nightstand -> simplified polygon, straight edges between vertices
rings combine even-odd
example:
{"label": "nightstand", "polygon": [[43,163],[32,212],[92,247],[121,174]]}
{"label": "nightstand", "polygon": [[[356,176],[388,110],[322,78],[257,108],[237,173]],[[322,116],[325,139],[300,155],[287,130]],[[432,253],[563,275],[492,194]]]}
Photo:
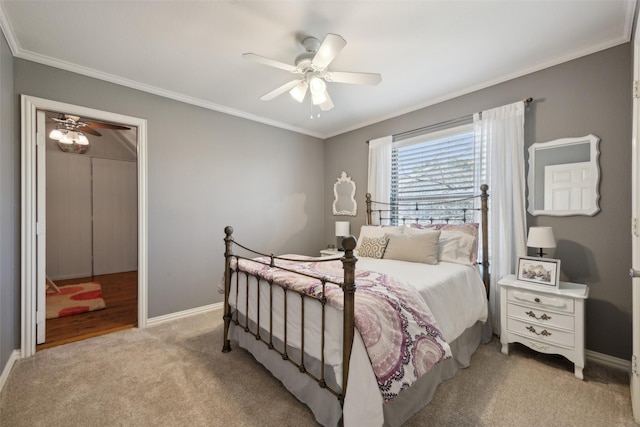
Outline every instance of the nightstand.
{"label": "nightstand", "polygon": [[324,249],[320,251],[320,256],[323,257],[335,256],[339,255],[343,255],[344,253],[343,251],[339,251],[335,249]]}
{"label": "nightstand", "polygon": [[500,286],[501,336],[502,352],[508,355],[508,343],[518,342],[538,352],[561,355],[574,363],[574,373],[577,378],[583,379],[583,369],[585,364],[584,351],[584,306],[589,290],[588,286],[569,282],[560,282],[559,288],[549,287],[517,281],[514,274],[497,281]]}

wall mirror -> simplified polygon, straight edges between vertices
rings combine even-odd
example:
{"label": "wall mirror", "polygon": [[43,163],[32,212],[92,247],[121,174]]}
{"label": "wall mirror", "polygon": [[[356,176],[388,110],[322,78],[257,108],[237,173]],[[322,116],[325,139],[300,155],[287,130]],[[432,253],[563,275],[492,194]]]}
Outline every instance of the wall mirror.
{"label": "wall mirror", "polygon": [[599,178],[600,174],[598,162],[599,150],[598,146],[599,138],[591,134],[583,137],[559,139],[542,143],[533,143],[529,149],[528,193],[528,212],[532,215],[564,216],[577,215],[583,215],[592,216],[599,212]]}
{"label": "wall mirror", "polygon": [[349,176],[343,171],[340,176],[334,184],[334,192],[333,215],[356,216],[357,210],[357,203],[355,198],[356,186]]}

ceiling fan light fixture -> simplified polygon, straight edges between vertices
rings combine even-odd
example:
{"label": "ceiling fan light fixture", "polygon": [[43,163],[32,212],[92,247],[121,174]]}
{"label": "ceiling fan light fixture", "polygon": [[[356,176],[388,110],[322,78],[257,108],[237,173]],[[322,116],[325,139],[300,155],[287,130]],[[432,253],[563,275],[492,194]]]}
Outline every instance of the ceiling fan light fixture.
{"label": "ceiling fan light fixture", "polygon": [[85,135],[80,132],[78,132],[78,138],[75,142],[80,145],[87,145],[89,144],[89,140],[88,139]]}
{"label": "ceiling fan light fixture", "polygon": [[292,97],[297,101],[301,103],[302,103],[306,95],[306,93],[308,88],[308,84],[306,81],[302,81],[289,92]]}
{"label": "ceiling fan light fixture", "polygon": [[316,76],[309,78],[309,84],[310,90],[313,95],[323,95],[326,89],[326,84],[323,79],[320,78]]}
{"label": "ceiling fan light fixture", "polygon": [[326,84],[323,79],[316,76],[314,76],[309,79],[309,87],[312,97],[312,101],[313,105],[319,105],[323,103],[327,100],[326,91]]}
{"label": "ceiling fan light fixture", "polygon": [[65,132],[60,140],[59,138],[59,142],[63,144],[68,144],[70,145],[74,143],[74,141],[70,136],[68,131],[66,134]]}
{"label": "ceiling fan light fixture", "polygon": [[64,134],[60,129],[54,129],[50,132],[49,137],[50,138],[55,140],[59,140],[58,141],[63,138]]}

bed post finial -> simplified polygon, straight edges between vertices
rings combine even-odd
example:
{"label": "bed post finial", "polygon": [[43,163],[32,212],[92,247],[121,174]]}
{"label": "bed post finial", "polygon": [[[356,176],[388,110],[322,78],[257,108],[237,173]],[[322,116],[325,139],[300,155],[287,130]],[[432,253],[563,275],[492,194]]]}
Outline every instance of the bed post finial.
{"label": "bed post finial", "polygon": [[489,295],[490,279],[489,275],[488,230],[488,187],[487,183],[480,186],[481,194],[480,199],[481,197],[482,231],[482,259],[483,279],[488,297]]}
{"label": "bed post finial", "polygon": [[372,224],[371,217],[371,194],[367,192],[366,195],[366,201],[367,221],[366,225],[370,225]]}
{"label": "bed post finial", "polygon": [[355,318],[355,293],[356,289],[355,280],[355,266],[357,259],[353,252],[357,245],[357,239],[353,236],[349,236],[342,239],[342,245],[345,250],[345,255],[341,260],[343,264],[344,274],[343,296],[344,298],[343,324],[344,324],[343,347],[342,393],[340,397],[340,404],[344,405],[344,398],[346,394],[350,360],[354,338]]}
{"label": "bed post finial", "polygon": [[233,256],[232,247],[233,243],[233,239],[232,235],[233,231],[233,227],[227,225],[224,230],[226,237],[224,238],[225,244],[225,274],[224,272],[225,288],[224,315],[223,316],[224,323],[223,346],[222,352],[225,353],[231,351],[230,341],[228,337],[229,328],[231,320],[231,308],[229,302],[229,297],[231,282],[231,260]]}

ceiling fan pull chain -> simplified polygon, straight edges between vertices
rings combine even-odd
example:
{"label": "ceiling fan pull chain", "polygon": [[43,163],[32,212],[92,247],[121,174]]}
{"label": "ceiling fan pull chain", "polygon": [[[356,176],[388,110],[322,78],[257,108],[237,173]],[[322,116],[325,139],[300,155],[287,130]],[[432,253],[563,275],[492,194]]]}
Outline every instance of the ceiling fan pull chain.
{"label": "ceiling fan pull chain", "polygon": [[[312,100],[310,97],[310,103],[309,101],[310,109],[310,119],[313,120],[314,118],[314,105]],[[320,112],[318,112],[316,116],[318,119],[320,116]]]}

